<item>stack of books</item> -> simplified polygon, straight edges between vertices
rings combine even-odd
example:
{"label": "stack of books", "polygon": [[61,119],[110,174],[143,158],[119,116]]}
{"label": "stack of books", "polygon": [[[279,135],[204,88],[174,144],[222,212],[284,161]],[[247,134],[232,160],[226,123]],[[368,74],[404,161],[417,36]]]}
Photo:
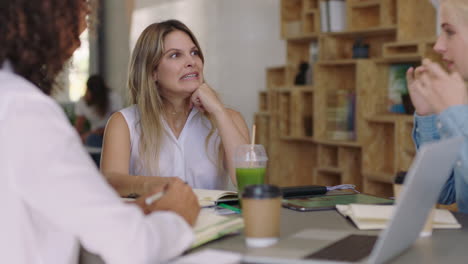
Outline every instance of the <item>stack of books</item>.
{"label": "stack of books", "polygon": [[355,140],[355,94],[353,91],[345,90],[333,90],[328,92],[327,97],[327,114],[326,135],[328,139],[335,140]]}

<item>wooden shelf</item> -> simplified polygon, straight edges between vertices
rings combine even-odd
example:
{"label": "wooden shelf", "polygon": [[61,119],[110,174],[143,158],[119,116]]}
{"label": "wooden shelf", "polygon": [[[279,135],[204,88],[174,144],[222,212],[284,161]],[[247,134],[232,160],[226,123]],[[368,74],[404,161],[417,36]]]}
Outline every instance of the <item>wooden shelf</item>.
{"label": "wooden shelf", "polygon": [[381,64],[401,63],[412,62],[418,62],[422,61],[423,57],[421,56],[407,56],[401,55],[403,56],[394,56],[390,58],[384,58],[374,59],[375,62]]}
{"label": "wooden shelf", "polygon": [[352,38],[363,37],[376,36],[387,35],[396,34],[397,30],[396,26],[387,26],[385,27],[375,27],[363,29],[346,31],[340,32],[336,32],[326,33],[325,35],[332,37],[348,37]]}
{"label": "wooden shelf", "polygon": [[312,138],[314,137],[306,137],[290,136],[280,136],[281,141],[282,140],[289,141],[299,141],[310,142],[314,142],[316,141]]}
{"label": "wooden shelf", "polygon": [[318,10],[314,8],[312,9],[304,10],[304,14],[306,15],[319,13],[318,12]]}
{"label": "wooden shelf", "polygon": [[291,88],[294,90],[300,90],[306,92],[313,92],[314,90],[313,86],[311,85],[295,85]]}
{"label": "wooden shelf", "polygon": [[379,0],[366,0],[368,1],[359,2],[349,3],[349,6],[353,8],[367,7],[380,6],[381,1]]}
{"label": "wooden shelf", "polygon": [[333,167],[319,167],[318,166],[317,171],[330,173],[341,174],[343,172],[342,169]]}
{"label": "wooden shelf", "polygon": [[[391,64],[410,63],[418,65],[424,56],[439,62],[440,56],[431,49],[435,42],[435,10],[429,1],[381,0],[346,0],[346,31],[321,33],[319,0],[280,0],[281,16],[281,37],[286,40],[286,65],[267,69],[267,91],[260,94],[260,112],[255,115],[260,142],[265,142],[270,160],[268,171],[268,182],[282,186],[313,184],[333,185],[347,183],[357,184],[364,192],[384,197],[392,195],[392,183],[395,172],[409,168],[416,153],[412,139],[413,115],[393,114],[388,112],[388,89]],[[313,62],[313,85],[299,86],[294,84],[302,62]],[[368,58],[356,59],[355,45],[358,40],[368,46]],[[333,132],[341,132],[343,136],[350,135],[351,141],[329,140],[334,136],[341,136]],[[319,46],[317,57],[310,52]]]}
{"label": "wooden shelf", "polygon": [[349,147],[360,148],[361,146],[361,144],[355,141],[338,141],[319,139],[315,139],[315,142],[320,144],[334,146],[340,146]]}
{"label": "wooden shelf", "polygon": [[373,181],[392,184],[394,180],[395,174],[392,173],[380,172],[363,171],[362,173],[364,177],[368,178],[368,179]]}
{"label": "wooden shelf", "polygon": [[307,34],[302,34],[290,36],[285,37],[284,39],[288,41],[297,42],[309,42],[315,40],[317,40],[319,36],[319,34],[315,33],[309,33]]}
{"label": "wooden shelf", "polygon": [[404,120],[402,121],[408,122],[412,121],[413,116],[412,115],[400,114],[393,114],[390,113],[386,114],[377,115],[369,117],[368,117],[365,119],[369,122],[378,123],[394,123]]}
{"label": "wooden shelf", "polygon": [[317,65],[324,66],[331,66],[348,65],[354,65],[356,64],[358,60],[356,59],[342,59],[338,60],[338,59],[336,60],[323,60],[318,62]]}

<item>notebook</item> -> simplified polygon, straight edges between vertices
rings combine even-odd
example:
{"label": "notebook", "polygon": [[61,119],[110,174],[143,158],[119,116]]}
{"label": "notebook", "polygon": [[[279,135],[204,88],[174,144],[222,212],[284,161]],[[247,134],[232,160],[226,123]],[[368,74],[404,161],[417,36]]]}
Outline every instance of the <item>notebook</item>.
{"label": "notebook", "polygon": [[[393,205],[378,205],[356,204],[350,204],[348,205],[336,205],[337,211],[344,216],[349,218],[356,226],[359,230],[371,230],[384,229],[387,225],[391,217],[394,207]],[[459,229],[461,226],[451,212],[446,209],[435,209],[433,221],[433,229]]]}
{"label": "notebook", "polygon": [[195,240],[190,247],[193,248],[214,240],[218,239],[227,235],[235,233],[239,231],[244,227],[244,223],[242,218],[240,215],[236,215],[226,216],[217,214],[217,208],[203,208],[200,213],[194,226]]}
{"label": "notebook", "polygon": [[197,189],[193,189],[194,192],[198,199],[199,203],[202,208],[215,206],[219,203],[238,203],[238,195],[236,191],[222,190]]}
{"label": "notebook", "polygon": [[282,202],[282,206],[286,208],[298,211],[332,210],[331,209],[336,209],[336,205],[341,204],[343,205],[356,203],[361,204],[393,204],[393,200],[388,199],[366,194],[358,193],[343,193],[338,195],[327,195],[317,196],[299,199],[284,199]]}
{"label": "notebook", "polygon": [[[217,205],[218,203],[237,204],[238,202],[238,192],[235,191],[223,190],[193,189],[194,192],[198,198],[201,207],[211,207]],[[308,196],[325,194],[328,191],[326,186],[311,185],[309,186],[302,186],[280,187],[284,198],[299,197],[306,197]]]}
{"label": "notebook", "polygon": [[310,251],[287,249],[281,249],[280,245],[262,249],[261,251],[250,251],[244,256],[243,263],[346,263],[356,262],[373,263],[384,263],[400,254],[412,245],[419,235],[430,211],[436,202],[443,186],[449,177],[463,141],[463,137],[457,137],[424,145],[420,148],[408,172],[401,195],[392,214],[391,220],[387,227],[377,236],[351,234],[347,231],[333,230],[304,230],[308,235],[300,234],[287,238],[288,244],[310,246]]}

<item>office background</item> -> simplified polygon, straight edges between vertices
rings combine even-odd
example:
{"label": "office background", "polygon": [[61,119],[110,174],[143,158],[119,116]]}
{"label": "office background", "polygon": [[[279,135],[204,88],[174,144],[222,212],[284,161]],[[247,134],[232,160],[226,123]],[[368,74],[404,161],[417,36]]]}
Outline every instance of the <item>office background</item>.
{"label": "office background", "polygon": [[[285,64],[285,41],[280,39],[280,0],[119,0],[105,0],[101,2],[102,13],[101,49],[91,47],[92,66],[91,72],[101,71],[110,87],[125,95],[125,86],[128,61],[131,51],[138,36],[145,27],[151,23],[172,18],[178,19],[187,24],[196,35],[205,54],[205,73],[208,82],[220,95],[226,105],[242,113],[250,128],[253,122],[253,117],[258,108],[258,91],[266,89],[266,68]],[[93,56],[97,49],[101,52],[100,56]],[[100,63],[95,57],[100,57]],[[96,67],[99,62],[100,66]]]}
{"label": "office background", "polygon": [[[314,184],[329,185],[352,183],[365,192],[382,196],[392,196],[392,180],[398,171],[407,170],[415,154],[414,145],[411,140],[412,116],[410,112],[394,113],[387,108],[392,86],[391,75],[410,64],[417,65],[423,57],[441,58],[431,50],[436,38],[436,10],[430,0],[412,1],[390,0],[201,0],[101,0],[101,24],[97,31],[98,40],[89,37],[90,63],[89,71],[102,73],[110,87],[124,95],[128,61],[131,50],[140,32],[151,23],[172,18],[181,20],[190,27],[198,38],[206,57],[205,68],[206,79],[220,95],[227,106],[241,112],[250,128],[255,120],[257,127],[256,141],[265,145],[270,157],[267,181],[281,186]],[[304,60],[315,66],[312,81],[298,85],[295,79]],[[330,13],[321,9],[323,3],[332,3],[339,8]],[[328,15],[331,28],[325,29],[321,20]],[[400,79],[396,88],[403,98],[402,84],[406,80]]]}

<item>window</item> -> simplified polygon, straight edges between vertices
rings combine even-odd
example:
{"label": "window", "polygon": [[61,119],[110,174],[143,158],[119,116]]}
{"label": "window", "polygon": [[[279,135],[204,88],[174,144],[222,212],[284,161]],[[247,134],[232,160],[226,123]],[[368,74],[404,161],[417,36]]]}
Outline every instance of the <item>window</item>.
{"label": "window", "polygon": [[81,46],[74,53],[72,58],[72,62],[69,68],[68,73],[68,94],[69,100],[74,102],[79,101],[80,97],[84,95],[86,88],[86,82],[89,76],[89,39],[88,30],[85,30],[80,37],[81,42]]}

